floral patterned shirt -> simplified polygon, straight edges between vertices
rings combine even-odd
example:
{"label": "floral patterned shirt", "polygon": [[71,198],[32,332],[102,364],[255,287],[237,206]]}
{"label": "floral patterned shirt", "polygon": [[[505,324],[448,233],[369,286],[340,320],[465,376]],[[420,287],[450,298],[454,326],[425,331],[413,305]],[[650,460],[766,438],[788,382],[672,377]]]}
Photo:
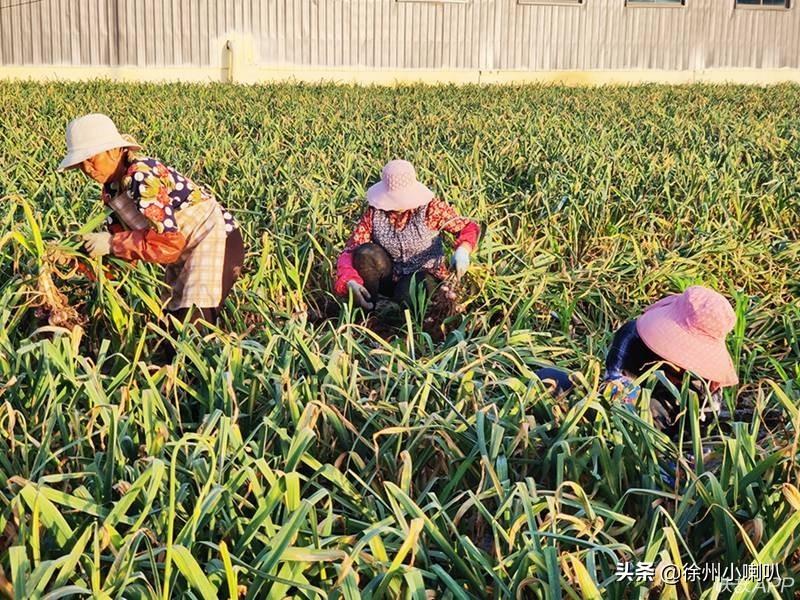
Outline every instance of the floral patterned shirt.
{"label": "floral patterned shirt", "polygon": [[[155,159],[131,154],[128,170],[120,182],[112,182],[103,186],[103,199],[106,204],[122,189],[126,191],[128,197],[135,201],[139,210],[148,221],[151,228],[157,233],[178,233],[179,229],[175,213],[201,201],[206,200],[212,197],[210,193],[173,169],[164,165]],[[231,233],[238,225],[232,215],[226,209],[223,213],[226,232]],[[122,224],[112,214],[107,222],[110,226]]]}

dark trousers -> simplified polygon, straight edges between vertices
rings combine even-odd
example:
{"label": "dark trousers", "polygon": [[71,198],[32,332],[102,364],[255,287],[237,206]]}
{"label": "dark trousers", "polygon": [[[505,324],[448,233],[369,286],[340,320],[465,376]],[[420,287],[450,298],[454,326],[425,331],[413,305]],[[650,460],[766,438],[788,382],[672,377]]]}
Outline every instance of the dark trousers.
{"label": "dark trousers", "polygon": [[569,373],[561,369],[550,367],[537,369],[534,374],[544,383],[556,386],[553,391],[556,396],[566,392],[570,391],[574,386],[569,377]]}
{"label": "dark trousers", "polygon": [[244,261],[244,248],[243,239],[239,229],[234,229],[227,237],[226,241],[222,279],[222,293],[220,305],[215,307],[199,307],[183,308],[168,312],[182,322],[186,321],[187,316],[191,313],[190,322],[195,323],[201,319],[213,324],[217,322],[224,302],[240,274]]}
{"label": "dark trousers", "polygon": [[367,243],[359,246],[353,251],[353,265],[363,280],[364,286],[369,291],[373,304],[380,295],[390,298],[396,302],[410,306],[412,282],[416,282],[417,287],[421,285],[425,287],[428,299],[432,296],[440,281],[425,271],[417,271],[401,278],[395,282],[393,278],[393,262],[389,254],[382,246],[372,243]]}

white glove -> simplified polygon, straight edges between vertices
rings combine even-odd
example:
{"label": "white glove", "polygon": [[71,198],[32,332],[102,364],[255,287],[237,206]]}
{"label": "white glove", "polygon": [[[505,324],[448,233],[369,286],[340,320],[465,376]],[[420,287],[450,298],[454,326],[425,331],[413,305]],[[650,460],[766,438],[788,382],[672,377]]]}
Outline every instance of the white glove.
{"label": "white glove", "polygon": [[373,304],[368,300],[371,300],[371,296],[369,292],[365,287],[354,280],[350,280],[347,284],[357,304],[365,309],[373,309]]}
{"label": "white glove", "polygon": [[462,244],[455,251],[452,258],[452,264],[455,268],[456,274],[459,279],[462,278],[467,271],[470,263],[470,248],[467,244]]}
{"label": "white glove", "polygon": [[94,258],[102,257],[111,253],[111,234],[106,232],[101,232],[97,233],[92,233],[83,235],[84,245],[90,256]]}

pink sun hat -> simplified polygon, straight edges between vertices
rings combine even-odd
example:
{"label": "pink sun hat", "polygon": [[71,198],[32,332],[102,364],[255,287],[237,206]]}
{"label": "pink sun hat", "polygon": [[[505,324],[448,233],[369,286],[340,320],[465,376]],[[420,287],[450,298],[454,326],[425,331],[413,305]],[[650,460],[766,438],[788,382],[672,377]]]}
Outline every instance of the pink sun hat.
{"label": "pink sun hat", "polygon": [[434,194],[429,188],[418,182],[415,168],[410,162],[403,160],[392,160],[385,165],[381,173],[381,181],[371,186],[367,192],[367,200],[369,205],[380,210],[393,211],[403,211],[417,208],[426,204],[434,198]]}
{"label": "pink sun hat", "polygon": [[720,294],[713,290],[700,286],[686,288],[685,293],[668,296],[650,306],[636,321],[636,329],[645,345],[660,357],[711,382],[715,382],[724,387],[736,385],[739,380],[726,345],[726,337],[733,329],[736,323],[736,316],[729,302]]}

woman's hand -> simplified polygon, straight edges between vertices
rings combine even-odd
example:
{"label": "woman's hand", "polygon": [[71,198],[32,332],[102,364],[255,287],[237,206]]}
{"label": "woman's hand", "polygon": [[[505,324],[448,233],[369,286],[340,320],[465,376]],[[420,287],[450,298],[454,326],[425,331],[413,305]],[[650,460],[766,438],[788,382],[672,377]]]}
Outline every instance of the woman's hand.
{"label": "woman's hand", "polygon": [[90,256],[94,258],[98,258],[110,254],[111,250],[111,233],[100,232],[98,233],[92,233],[83,235],[84,245]]}
{"label": "woman's hand", "polygon": [[371,300],[371,296],[369,292],[365,287],[354,280],[350,280],[347,284],[357,304],[365,309],[372,309],[374,305],[368,300]]}
{"label": "woman's hand", "polygon": [[471,248],[466,244],[461,244],[454,253],[451,262],[455,269],[457,277],[461,279],[467,271],[470,263],[470,256]]}

